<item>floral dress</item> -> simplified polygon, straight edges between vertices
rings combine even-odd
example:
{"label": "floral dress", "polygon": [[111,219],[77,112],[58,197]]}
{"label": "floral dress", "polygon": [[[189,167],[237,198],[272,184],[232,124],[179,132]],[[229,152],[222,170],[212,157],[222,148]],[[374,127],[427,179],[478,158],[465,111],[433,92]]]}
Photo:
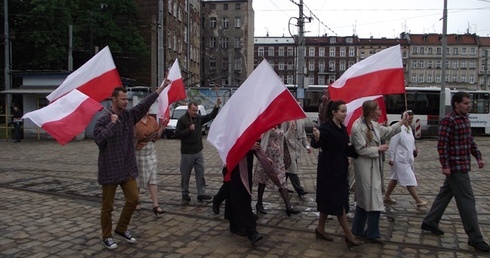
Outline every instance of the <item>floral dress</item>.
{"label": "floral dress", "polygon": [[[286,179],[284,163],[284,154],[283,150],[284,136],[284,131],[277,127],[273,128],[266,133],[269,137],[263,137],[262,141],[264,141],[264,138],[268,138],[265,148],[266,155],[273,161],[274,171],[278,178],[281,183],[281,188],[286,188]],[[277,187],[272,181],[258,161],[255,165],[255,171],[253,180],[255,185],[261,184],[265,184],[268,188],[273,188]],[[261,148],[264,148],[262,145]]]}

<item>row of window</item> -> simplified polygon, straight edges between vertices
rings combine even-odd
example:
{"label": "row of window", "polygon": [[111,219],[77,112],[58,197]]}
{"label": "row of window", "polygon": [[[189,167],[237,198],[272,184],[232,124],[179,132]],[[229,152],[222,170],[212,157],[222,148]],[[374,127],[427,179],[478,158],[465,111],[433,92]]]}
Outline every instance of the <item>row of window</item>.
{"label": "row of window", "polygon": [[[441,75],[435,75],[435,76],[431,74],[423,75],[425,74],[418,74],[418,75],[414,73],[411,76],[410,82],[415,83],[441,83]],[[445,76],[446,78],[445,82],[464,83],[468,83],[472,84],[475,83],[475,76],[473,75],[468,76],[464,75],[459,76],[456,74],[452,75],[447,75]]]}
{"label": "row of window", "polygon": [[[314,55],[316,54],[316,47],[308,47],[308,56],[312,57],[319,56],[321,57],[326,56],[326,51],[325,53],[326,48],[322,47],[318,47],[318,55]],[[348,50],[348,56],[351,57],[355,57],[355,47],[350,47],[348,48],[344,47],[340,47],[339,50],[339,56],[344,57],[346,56]],[[270,56],[275,56],[276,54],[275,47],[267,47],[267,55]],[[336,47],[330,47],[329,50],[329,56],[331,57],[335,57],[336,55]],[[284,56],[285,52],[285,48],[283,47],[278,47],[277,50],[277,55],[280,56]],[[264,56],[265,52],[265,47],[258,47],[257,51],[259,56]],[[287,50],[287,56],[293,56],[294,54],[294,48],[292,47],[288,47]]]}
{"label": "row of window", "polygon": [[[313,75],[309,75],[307,79],[308,79],[308,83],[309,85],[313,85],[317,84],[320,85],[324,85],[332,83],[336,80],[336,76],[334,75],[329,75],[328,78],[326,76],[322,75],[317,76],[317,82],[319,83],[315,83],[315,76]],[[282,75],[279,75],[281,81],[285,84],[293,84],[295,83],[294,80],[295,75],[291,74],[285,75],[287,76],[280,74]],[[325,80],[328,79],[328,81]]]}
{"label": "row of window", "polygon": [[[446,68],[459,69],[459,68],[464,69],[468,68],[472,69],[476,68],[476,61],[474,60],[446,60]],[[411,68],[418,68],[422,69],[429,68],[441,68],[442,61],[440,60],[412,60],[411,63]]]}
{"label": "row of window", "polygon": [[[240,10],[241,8],[241,4],[239,3],[235,3],[235,10]],[[229,5],[228,3],[224,3],[223,6],[223,10],[229,10]],[[214,3],[212,3],[208,6],[210,6],[210,9],[215,10],[216,8],[216,4]]]}
{"label": "row of window", "polygon": [[[453,47],[451,50],[448,46],[446,49],[446,53],[449,55],[467,55],[469,52],[469,55],[476,55],[476,47],[471,47],[470,46],[469,51],[467,47]],[[435,53],[434,51],[434,47],[412,47],[412,54],[416,54],[425,55],[425,54],[430,55],[436,54],[437,55],[442,55],[442,47],[435,47]]]}
{"label": "row of window", "polygon": [[[214,37],[211,37],[209,43],[209,48],[214,49],[215,47],[216,49],[219,43],[221,49],[228,49],[229,47],[229,38],[227,37],[222,37],[220,38],[220,42],[218,42],[218,38]],[[233,43],[233,48],[237,49],[242,47],[242,41],[240,37],[235,37]]]}
{"label": "row of window", "polygon": [[[226,29],[230,27],[229,20],[229,18],[227,17],[222,17],[221,20],[221,24],[222,28]],[[217,17],[210,17],[210,28],[217,28]],[[235,17],[234,20],[234,28],[240,28],[241,26],[241,17]]]}
{"label": "row of window", "polygon": [[[235,71],[241,72],[242,70],[242,58],[238,57],[236,58],[234,58],[233,63],[230,65],[233,65],[233,68],[231,68]],[[230,66],[229,60],[230,59],[226,57],[222,59],[222,70],[225,71],[229,70],[229,64]],[[210,59],[209,68],[212,70],[216,70],[216,61],[215,57]]]}

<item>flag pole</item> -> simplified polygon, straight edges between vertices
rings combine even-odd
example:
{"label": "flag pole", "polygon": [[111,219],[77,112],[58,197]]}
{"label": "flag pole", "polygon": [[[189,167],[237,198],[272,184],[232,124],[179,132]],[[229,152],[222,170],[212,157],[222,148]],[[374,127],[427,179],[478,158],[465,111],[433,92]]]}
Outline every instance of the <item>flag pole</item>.
{"label": "flag pole", "polygon": [[[105,107],[103,107],[104,109],[105,110],[112,115],[113,114],[110,110]],[[117,121],[121,122],[118,117]]]}
{"label": "flag pole", "polygon": [[407,97],[406,90],[404,94],[405,96],[405,111],[408,110]]}

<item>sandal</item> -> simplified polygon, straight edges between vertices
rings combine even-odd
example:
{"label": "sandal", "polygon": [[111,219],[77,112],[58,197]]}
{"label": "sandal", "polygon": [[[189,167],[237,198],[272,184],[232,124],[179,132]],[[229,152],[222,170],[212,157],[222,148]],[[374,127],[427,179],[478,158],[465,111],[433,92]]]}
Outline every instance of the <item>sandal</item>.
{"label": "sandal", "polygon": [[141,210],[140,203],[141,202],[138,202],[136,207],[135,210],[136,211],[140,211]]}

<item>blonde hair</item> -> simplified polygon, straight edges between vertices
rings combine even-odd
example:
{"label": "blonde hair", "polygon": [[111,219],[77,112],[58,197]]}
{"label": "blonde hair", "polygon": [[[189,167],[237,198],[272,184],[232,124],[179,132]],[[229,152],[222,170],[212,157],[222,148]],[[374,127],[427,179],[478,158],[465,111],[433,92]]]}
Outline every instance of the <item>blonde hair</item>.
{"label": "blonde hair", "polygon": [[371,126],[371,117],[374,112],[376,112],[376,110],[378,106],[377,102],[372,100],[368,100],[363,103],[362,108],[363,114],[363,118],[369,130],[366,132],[366,136],[367,136],[369,142],[371,142],[373,138],[373,133],[370,126]]}

